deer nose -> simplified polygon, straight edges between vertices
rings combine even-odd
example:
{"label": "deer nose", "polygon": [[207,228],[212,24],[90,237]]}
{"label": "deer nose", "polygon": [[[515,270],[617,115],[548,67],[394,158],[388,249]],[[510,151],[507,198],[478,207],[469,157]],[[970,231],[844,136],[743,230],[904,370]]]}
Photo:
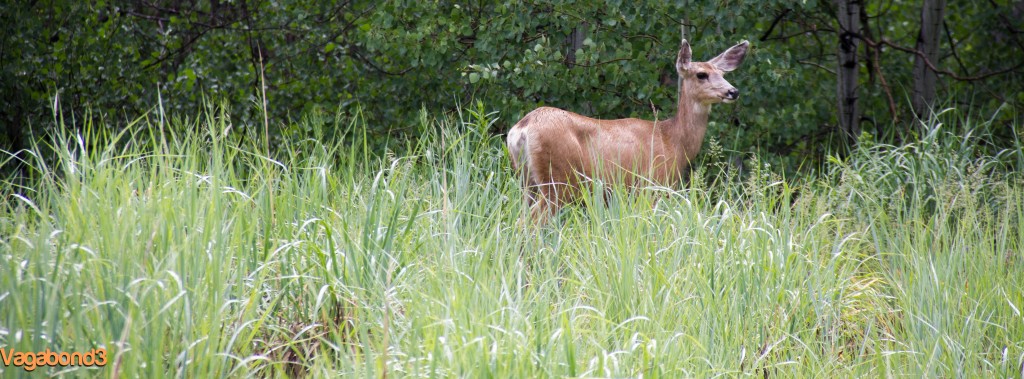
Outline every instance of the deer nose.
{"label": "deer nose", "polygon": [[735,100],[738,98],[739,94],[739,90],[734,88],[727,91],[726,95],[729,100]]}

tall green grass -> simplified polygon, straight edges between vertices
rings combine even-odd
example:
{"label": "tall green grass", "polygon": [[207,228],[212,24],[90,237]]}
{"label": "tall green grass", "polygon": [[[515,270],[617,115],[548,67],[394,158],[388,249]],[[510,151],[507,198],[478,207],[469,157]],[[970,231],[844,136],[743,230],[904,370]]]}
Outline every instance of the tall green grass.
{"label": "tall green grass", "polygon": [[[548,228],[532,229],[516,223],[526,211],[500,138],[488,134],[498,117],[478,106],[452,115],[419,117],[421,138],[388,152],[371,153],[362,138],[360,118],[310,116],[299,125],[305,137],[285,136],[269,155],[259,132],[237,131],[225,111],[212,110],[196,119],[145,118],[119,134],[54,134],[52,145],[22,153],[31,186],[4,186],[0,209],[0,347],[22,351],[84,351],[102,346],[109,351],[107,367],[39,367],[32,374],[119,377],[621,377],[800,376],[1019,377],[1024,363],[1024,227],[1024,183],[1003,166],[1022,157],[1019,148],[988,157],[977,150],[982,122],[948,112],[930,124],[920,140],[900,147],[866,141],[848,157],[834,158],[815,179],[787,180],[754,158],[749,175],[707,174],[726,167],[713,148],[687,190],[653,188],[629,195],[617,187],[609,198],[599,182],[587,202],[603,205],[567,208]],[[25,375],[20,367],[0,367],[5,378]]]}

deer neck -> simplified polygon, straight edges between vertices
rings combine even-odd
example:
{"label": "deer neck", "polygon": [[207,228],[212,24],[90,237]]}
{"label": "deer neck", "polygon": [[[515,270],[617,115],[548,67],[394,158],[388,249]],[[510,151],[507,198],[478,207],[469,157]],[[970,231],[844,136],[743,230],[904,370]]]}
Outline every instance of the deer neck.
{"label": "deer neck", "polygon": [[699,151],[707,129],[708,117],[711,108],[711,104],[704,104],[687,96],[685,85],[680,90],[677,115],[671,118],[663,131],[667,143],[671,146],[679,146],[681,158],[688,161],[692,161]]}

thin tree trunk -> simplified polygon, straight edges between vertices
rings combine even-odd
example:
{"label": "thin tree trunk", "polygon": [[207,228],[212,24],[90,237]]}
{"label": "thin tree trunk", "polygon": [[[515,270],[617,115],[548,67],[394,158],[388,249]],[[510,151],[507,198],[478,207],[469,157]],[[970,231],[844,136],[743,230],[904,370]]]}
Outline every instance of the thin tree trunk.
{"label": "thin tree trunk", "polygon": [[[570,69],[577,65],[578,60],[576,55],[576,51],[584,47],[584,42],[586,39],[589,32],[589,22],[583,22],[576,26],[566,38],[567,48],[567,53],[565,56],[564,62],[567,68]],[[593,114],[594,112],[593,106],[591,101],[587,100],[581,104],[587,111],[588,114]]]}
{"label": "thin tree trunk", "polygon": [[583,43],[588,33],[589,25],[587,22],[583,22],[572,31],[567,38],[567,46],[568,44],[567,52],[565,59],[566,66],[570,68],[574,66],[577,62],[576,54],[576,50],[583,48]]}
{"label": "thin tree trunk", "polygon": [[924,58],[937,67],[939,55],[939,37],[942,27],[946,0],[924,0],[921,15],[921,26],[915,49],[923,53],[915,56],[915,61],[913,71],[913,77],[914,85],[912,95],[912,105],[917,118],[925,118],[931,116],[932,109],[936,94],[937,74],[927,66]]}
{"label": "thin tree trunk", "polygon": [[862,0],[836,0],[837,10],[837,17],[839,22],[838,75],[837,91],[839,127],[849,142],[855,142],[860,133],[859,124],[860,114],[858,106],[858,59],[857,54],[858,40],[857,36],[860,32],[860,9],[862,5]]}

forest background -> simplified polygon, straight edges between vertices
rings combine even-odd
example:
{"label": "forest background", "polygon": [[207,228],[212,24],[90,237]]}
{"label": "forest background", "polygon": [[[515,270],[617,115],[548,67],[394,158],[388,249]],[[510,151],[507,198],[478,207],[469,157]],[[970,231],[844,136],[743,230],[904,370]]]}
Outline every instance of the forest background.
{"label": "forest background", "polygon": [[37,143],[65,117],[98,119],[105,128],[119,129],[160,106],[174,115],[197,114],[205,102],[230,104],[234,132],[263,127],[262,99],[266,100],[270,138],[309,135],[300,118],[318,113],[365,119],[367,144],[379,150],[416,137],[420,109],[439,115],[479,100],[500,117],[489,132],[500,135],[530,109],[547,104],[599,118],[666,118],[675,113],[676,79],[672,63],[682,35],[693,43],[696,59],[705,59],[743,39],[753,42],[747,62],[728,79],[743,92],[740,102],[713,111],[710,132],[739,163],[755,150],[790,174],[817,168],[828,153],[844,151],[863,136],[896,144],[920,135],[918,117],[949,107],[986,120],[984,143],[991,153],[1014,146],[1024,96],[1024,2],[1004,0],[968,1],[791,1],[654,1],[554,2],[352,1],[175,0],[84,2],[80,1],[15,1],[0,9],[3,35],[0,56],[0,149],[15,152]]}

